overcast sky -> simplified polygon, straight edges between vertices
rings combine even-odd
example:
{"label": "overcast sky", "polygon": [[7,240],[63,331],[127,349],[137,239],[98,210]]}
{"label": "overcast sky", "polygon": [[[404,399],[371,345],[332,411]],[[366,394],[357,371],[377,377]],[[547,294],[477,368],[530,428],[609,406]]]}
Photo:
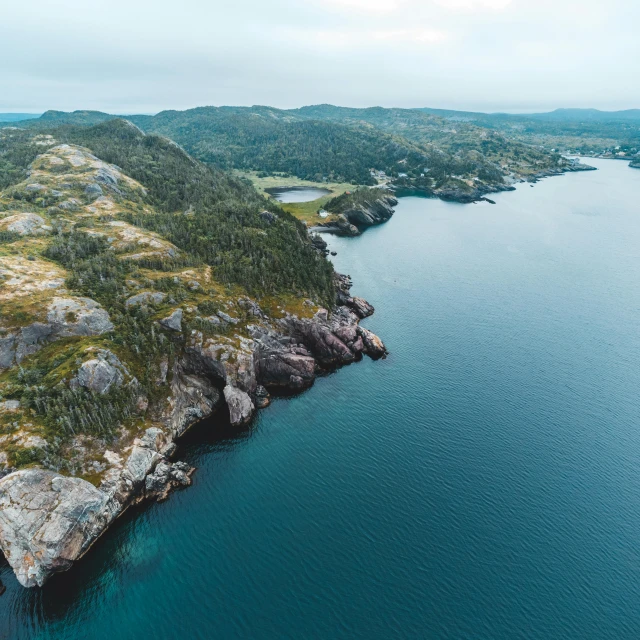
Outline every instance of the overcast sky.
{"label": "overcast sky", "polygon": [[240,105],[267,104],[285,108],[326,102],[348,106],[419,106],[488,111],[540,111],[569,106],[615,109],[640,107],[640,0],[111,0],[102,3],[83,0],[7,0],[0,13],[0,111],[26,111],[94,109],[118,113],[145,113],[207,105]]}

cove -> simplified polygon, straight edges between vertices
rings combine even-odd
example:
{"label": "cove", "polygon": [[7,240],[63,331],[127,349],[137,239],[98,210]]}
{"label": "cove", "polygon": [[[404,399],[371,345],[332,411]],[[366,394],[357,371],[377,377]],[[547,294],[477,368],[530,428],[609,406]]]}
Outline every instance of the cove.
{"label": "cove", "polygon": [[392,219],[354,239],[327,236],[338,270],[353,276],[355,292],[377,306],[375,315],[363,323],[383,338],[391,354],[385,361],[365,361],[322,378],[302,396],[276,400],[245,432],[230,430],[220,416],[201,424],[183,440],[181,458],[198,467],[192,488],[173,494],[167,502],[135,509],[122,518],[72,571],[55,577],[41,590],[22,590],[5,563],[0,566],[0,577],[8,589],[0,599],[0,638],[76,639],[201,638],[417,638],[493,640],[637,639],[640,632],[640,336],[640,208],[640,173],[617,161],[590,160],[600,171],[553,178],[492,197],[497,204],[460,205],[422,198],[402,198]]}

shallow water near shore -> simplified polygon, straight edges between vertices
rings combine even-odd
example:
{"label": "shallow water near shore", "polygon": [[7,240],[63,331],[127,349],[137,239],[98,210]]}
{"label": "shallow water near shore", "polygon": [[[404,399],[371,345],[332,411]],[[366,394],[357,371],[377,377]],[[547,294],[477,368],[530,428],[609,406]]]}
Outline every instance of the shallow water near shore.
{"label": "shallow water near shore", "polygon": [[364,324],[383,338],[392,354],[382,362],[366,360],[318,380],[314,388],[295,398],[277,400],[244,432],[231,431],[219,418],[202,423],[183,439],[180,457],[198,466],[193,486],[163,503],[136,508],[124,516],[71,572],[55,577],[43,590],[22,590],[5,563],[0,565],[0,577],[8,589],[0,599],[0,637],[57,639],[306,638],[530,640],[638,639],[640,631],[640,173],[617,161],[590,160],[600,171],[566,175],[492,197],[498,204],[461,205],[420,198],[402,198],[393,219],[354,238],[328,237],[338,270],[353,275],[355,293],[375,304],[377,313]]}

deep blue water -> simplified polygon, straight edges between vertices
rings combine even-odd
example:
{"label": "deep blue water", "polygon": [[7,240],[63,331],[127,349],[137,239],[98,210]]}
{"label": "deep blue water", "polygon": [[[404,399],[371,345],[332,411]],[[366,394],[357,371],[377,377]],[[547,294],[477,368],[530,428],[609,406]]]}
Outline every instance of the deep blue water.
{"label": "deep blue water", "polygon": [[354,239],[330,239],[337,267],[353,276],[356,292],[377,305],[376,314],[365,324],[384,338],[392,354],[383,362],[363,361],[324,378],[302,396],[275,401],[245,433],[232,433],[214,419],[188,435],[181,452],[199,467],[193,488],[174,494],[166,503],[137,509],[124,517],[73,571],[55,578],[41,591],[23,591],[3,564],[0,576],[9,589],[0,600],[0,637],[89,639],[188,638],[348,639],[617,640],[640,638],[640,173],[616,161],[594,161],[601,171],[554,178],[495,197],[497,204],[458,205],[416,198],[403,199],[391,221]]}

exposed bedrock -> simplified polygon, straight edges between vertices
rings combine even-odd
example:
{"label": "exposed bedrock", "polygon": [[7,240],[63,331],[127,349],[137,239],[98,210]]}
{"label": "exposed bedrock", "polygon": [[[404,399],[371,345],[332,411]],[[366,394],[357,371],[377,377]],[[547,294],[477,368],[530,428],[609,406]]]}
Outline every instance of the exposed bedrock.
{"label": "exposed bedrock", "polygon": [[342,212],[349,222],[359,228],[380,224],[389,220],[392,216],[394,212],[394,208],[398,203],[397,199],[393,196],[385,193],[370,203],[354,205]]}
{"label": "exposed bedrock", "polygon": [[[238,335],[207,338],[196,329],[188,336],[182,354],[170,365],[167,357],[159,367],[158,383],[170,382],[165,403],[148,411],[152,426],[123,450],[104,452],[106,470],[98,487],[82,479],[66,477],[52,471],[33,468],[12,472],[0,479],[0,546],[21,584],[27,587],[40,586],[54,573],[66,570],[90,548],[93,543],[128,506],[144,499],[164,500],[171,489],[189,485],[193,469],[183,463],[170,461],[176,449],[174,441],[196,422],[211,415],[224,401],[228,407],[231,424],[239,426],[249,423],[257,408],[269,405],[269,391],[298,392],[312,385],[318,372],[354,362],[366,354],[375,359],[386,355],[384,344],[376,335],[359,325],[360,319],[372,314],[374,309],[364,300],[350,296],[351,279],[347,276],[336,276],[337,305],[330,314],[322,308],[310,319],[288,314],[274,322],[256,314],[256,324],[248,326],[250,338]],[[73,382],[95,393],[104,393],[113,386],[122,384],[130,377],[126,367],[109,350],[93,349],[78,370]],[[109,330],[111,325],[105,312],[92,301],[83,301],[74,310],[73,322],[65,314],[65,324],[59,324],[58,335]],[[68,305],[59,304],[61,312]],[[49,320],[56,327],[56,318]]]}

